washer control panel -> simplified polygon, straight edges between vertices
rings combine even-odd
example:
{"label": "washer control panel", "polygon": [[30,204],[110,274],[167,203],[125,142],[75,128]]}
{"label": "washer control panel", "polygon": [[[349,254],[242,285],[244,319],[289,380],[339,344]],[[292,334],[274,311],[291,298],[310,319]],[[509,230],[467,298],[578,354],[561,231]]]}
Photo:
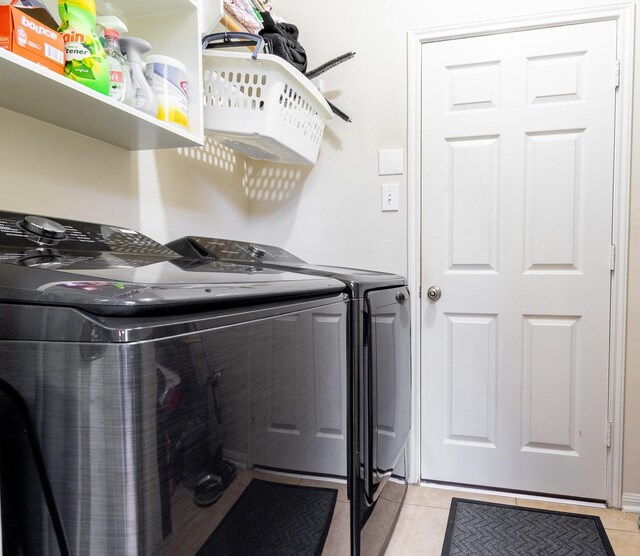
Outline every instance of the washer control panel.
{"label": "washer control panel", "polygon": [[166,257],[171,258],[177,257],[176,253],[159,243],[137,231],[122,227],[116,226],[45,217],[36,215],[0,211],[0,253],[40,250],[46,248],[66,253],[81,252],[123,254]]}

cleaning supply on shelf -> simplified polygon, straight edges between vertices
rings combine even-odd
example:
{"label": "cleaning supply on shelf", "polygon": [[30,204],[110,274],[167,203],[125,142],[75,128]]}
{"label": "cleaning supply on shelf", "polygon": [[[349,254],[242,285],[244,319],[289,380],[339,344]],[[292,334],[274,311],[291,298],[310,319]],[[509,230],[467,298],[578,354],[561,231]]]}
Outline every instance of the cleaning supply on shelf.
{"label": "cleaning supply on shelf", "polygon": [[170,57],[161,55],[147,56],[145,76],[158,101],[158,118],[169,123],[188,129],[188,83],[186,66],[179,61]]}
{"label": "cleaning supply on shelf", "polygon": [[49,12],[40,8],[36,8],[0,5],[0,49],[6,49],[35,63],[48,68],[61,75],[65,67],[64,42],[61,35],[56,32],[57,24],[50,16]]}
{"label": "cleaning supply on shelf", "polygon": [[158,104],[155,95],[144,74],[144,65],[142,55],[148,52],[151,48],[150,43],[143,39],[136,37],[121,37],[120,44],[130,66],[136,91],[135,96],[135,108],[152,116],[157,117],[158,109]]}
{"label": "cleaning supply on shelf", "polygon": [[59,13],[62,22],[59,31],[63,36],[65,44],[65,53],[66,63],[64,72],[66,76],[108,96],[110,87],[109,66],[105,52],[95,32],[96,19],[95,0],[58,0]]}
{"label": "cleaning supply on shelf", "polygon": [[136,92],[130,66],[127,60],[121,51],[120,44],[120,36],[118,31],[114,29],[104,29],[104,50],[106,54],[109,66],[110,80],[110,89],[109,93],[110,97],[133,107],[136,103]]}
{"label": "cleaning supply on shelf", "polygon": [[128,32],[128,29],[125,23],[119,18],[115,16],[98,16],[96,19],[96,33],[102,45],[104,46],[104,33],[105,29],[113,29],[119,32],[121,35]]}

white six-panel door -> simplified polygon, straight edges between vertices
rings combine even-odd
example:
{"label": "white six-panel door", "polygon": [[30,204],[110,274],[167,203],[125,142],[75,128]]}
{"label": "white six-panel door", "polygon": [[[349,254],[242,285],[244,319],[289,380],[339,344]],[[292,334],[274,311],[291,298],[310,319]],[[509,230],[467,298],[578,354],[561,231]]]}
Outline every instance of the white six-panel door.
{"label": "white six-panel door", "polygon": [[[605,500],[606,496],[607,416],[616,46],[616,22],[604,21],[429,43],[422,46],[422,439],[421,476],[425,479]],[[426,292],[434,284],[442,289],[441,299],[429,302]]]}

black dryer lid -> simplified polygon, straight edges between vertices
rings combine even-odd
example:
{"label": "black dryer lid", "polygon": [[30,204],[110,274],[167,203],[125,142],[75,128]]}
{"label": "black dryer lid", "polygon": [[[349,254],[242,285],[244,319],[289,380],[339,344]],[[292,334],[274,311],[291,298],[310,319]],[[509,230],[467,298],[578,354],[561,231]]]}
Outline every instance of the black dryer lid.
{"label": "black dryer lid", "polygon": [[306,262],[287,251],[279,247],[264,244],[225,239],[196,236],[188,236],[168,243],[167,247],[185,256],[252,266],[265,269],[278,269],[340,280],[347,286],[353,296],[360,297],[367,291],[392,287],[398,287],[406,285],[406,279],[402,276],[373,270],[312,264]]}

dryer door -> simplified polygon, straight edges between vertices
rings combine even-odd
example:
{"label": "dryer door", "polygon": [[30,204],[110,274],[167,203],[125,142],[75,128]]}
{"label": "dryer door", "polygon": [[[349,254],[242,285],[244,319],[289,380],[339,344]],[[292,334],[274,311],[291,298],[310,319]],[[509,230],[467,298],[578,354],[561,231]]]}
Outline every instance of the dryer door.
{"label": "dryer door", "polygon": [[364,414],[365,437],[365,493],[369,503],[377,499],[383,486],[395,467],[406,444],[409,432],[411,411],[410,406],[411,372],[410,363],[410,299],[407,287],[398,287],[371,291],[366,296],[366,306],[368,327],[366,373],[364,384],[368,391],[364,397],[367,404]]}

